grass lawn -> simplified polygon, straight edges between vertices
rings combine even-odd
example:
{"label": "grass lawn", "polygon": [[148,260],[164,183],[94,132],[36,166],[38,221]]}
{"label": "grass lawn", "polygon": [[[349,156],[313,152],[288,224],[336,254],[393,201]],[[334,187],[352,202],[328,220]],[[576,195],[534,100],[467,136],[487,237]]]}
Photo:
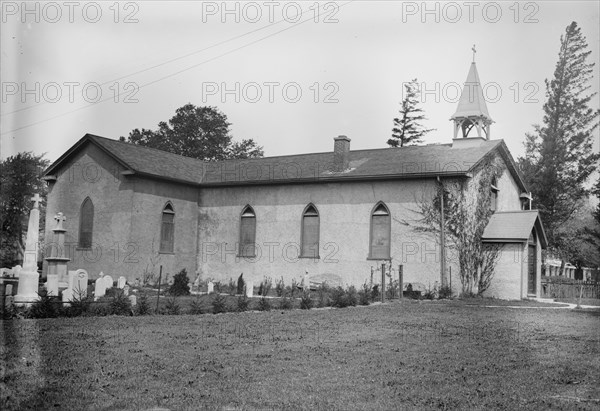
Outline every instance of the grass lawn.
{"label": "grass lawn", "polygon": [[352,308],[170,316],[94,317],[1,321],[0,409],[96,409],[109,410],[163,408],[172,409],[450,409],[598,409],[600,405],[600,310],[485,308],[491,301],[444,301],[428,302],[406,301]]}

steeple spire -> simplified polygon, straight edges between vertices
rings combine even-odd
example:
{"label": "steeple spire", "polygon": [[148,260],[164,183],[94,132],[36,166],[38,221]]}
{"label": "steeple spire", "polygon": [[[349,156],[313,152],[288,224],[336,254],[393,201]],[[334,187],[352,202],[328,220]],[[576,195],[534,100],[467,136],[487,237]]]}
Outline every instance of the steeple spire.
{"label": "steeple spire", "polygon": [[458,133],[461,129],[461,138],[467,138],[472,129],[475,128],[477,133],[477,137],[481,138],[490,139],[490,127],[493,122],[488,112],[483,93],[475,62],[475,44],[472,49],[473,53],[473,60],[463,89],[460,98],[457,109],[451,119],[454,123],[454,139],[458,138]]}

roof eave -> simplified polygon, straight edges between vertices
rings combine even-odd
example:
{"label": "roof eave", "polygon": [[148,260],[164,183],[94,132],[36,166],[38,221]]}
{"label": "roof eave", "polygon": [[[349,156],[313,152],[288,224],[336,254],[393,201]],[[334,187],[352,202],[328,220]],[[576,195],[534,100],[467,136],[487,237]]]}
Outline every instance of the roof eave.
{"label": "roof eave", "polygon": [[320,176],[311,178],[287,179],[279,179],[248,181],[205,182],[199,184],[202,187],[209,187],[213,188],[220,187],[243,186],[250,185],[266,185],[289,184],[301,184],[322,183],[345,182],[375,181],[388,180],[397,180],[418,179],[427,178],[434,179],[438,177],[462,177],[469,178],[473,176],[470,172],[444,172],[440,173],[418,173],[407,175],[390,174],[382,175],[360,176],[343,176],[339,175],[333,176]]}
{"label": "roof eave", "polygon": [[92,143],[102,151],[117,162],[127,170],[133,170],[133,168],[119,157],[110,151],[105,148],[100,144],[93,139],[94,135],[87,133],[85,135],[60,157],[44,171],[43,176],[47,176],[51,174],[61,167],[64,163],[69,158],[80,149],[87,143]]}

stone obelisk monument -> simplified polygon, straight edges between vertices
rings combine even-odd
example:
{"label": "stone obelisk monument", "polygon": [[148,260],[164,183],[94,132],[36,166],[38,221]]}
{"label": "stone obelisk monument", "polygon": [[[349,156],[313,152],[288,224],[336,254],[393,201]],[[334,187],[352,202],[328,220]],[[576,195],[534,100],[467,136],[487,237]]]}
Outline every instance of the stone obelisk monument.
{"label": "stone obelisk monument", "polygon": [[15,304],[22,305],[36,301],[39,297],[38,292],[39,275],[37,271],[38,244],[39,240],[39,203],[42,201],[38,193],[30,200],[34,201],[34,205],[30,212],[28,226],[23,268],[19,275],[18,292],[14,299]]}

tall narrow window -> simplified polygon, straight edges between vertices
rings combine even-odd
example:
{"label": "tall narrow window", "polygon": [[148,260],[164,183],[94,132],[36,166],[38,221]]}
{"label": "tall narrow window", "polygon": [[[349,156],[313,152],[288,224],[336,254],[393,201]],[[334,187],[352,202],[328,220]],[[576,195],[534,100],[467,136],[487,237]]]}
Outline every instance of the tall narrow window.
{"label": "tall narrow window", "polygon": [[314,205],[310,204],[305,210],[302,217],[301,238],[301,257],[319,258],[319,215]]}
{"label": "tall narrow window", "polygon": [[372,212],[371,219],[371,237],[369,258],[374,259],[389,259],[390,257],[391,217],[389,211],[383,203],[379,203]]}
{"label": "tall narrow window", "polygon": [[171,203],[167,203],[162,212],[161,225],[160,248],[159,252],[166,253],[174,253],[174,221],[175,213],[173,207]]}
{"label": "tall narrow window", "polygon": [[491,194],[490,207],[491,211],[495,212],[497,210],[498,194],[498,190],[499,192],[497,180],[495,177],[492,179],[491,188],[490,186]]}
{"label": "tall narrow window", "polygon": [[240,220],[240,234],[239,255],[243,257],[255,257],[255,251],[256,221],[256,217],[254,211],[251,206],[246,206],[242,212]]}
{"label": "tall narrow window", "polygon": [[91,200],[88,196],[83,202],[81,207],[80,216],[79,236],[78,247],[83,248],[92,248],[93,219],[94,221],[94,207]]}

